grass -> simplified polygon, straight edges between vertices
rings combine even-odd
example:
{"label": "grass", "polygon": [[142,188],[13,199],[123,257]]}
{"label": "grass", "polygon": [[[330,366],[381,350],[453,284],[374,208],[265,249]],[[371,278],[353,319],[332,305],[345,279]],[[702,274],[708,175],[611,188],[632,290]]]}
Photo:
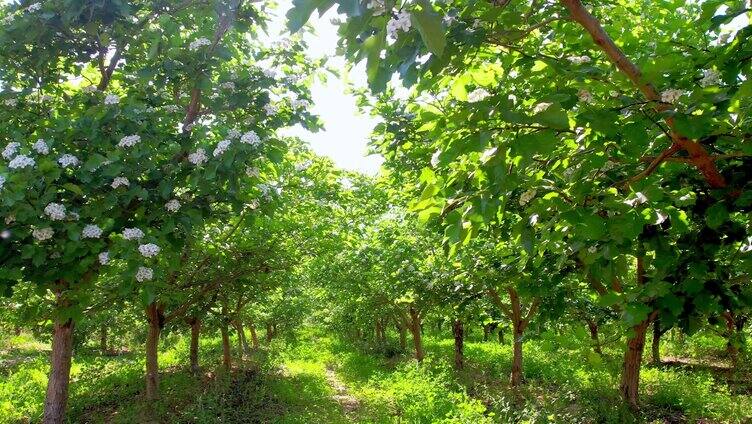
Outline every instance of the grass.
{"label": "grass", "polygon": [[[86,348],[75,353],[68,418],[75,423],[139,423],[157,416],[164,423],[446,423],[655,422],[698,422],[739,423],[752,421],[752,387],[747,376],[733,378],[746,382],[739,386],[726,385],[728,376],[712,368],[660,367],[644,366],[642,376],[643,412],[638,417],[621,408],[616,389],[619,366],[619,346],[608,347],[603,357],[591,353],[585,340],[546,334],[525,344],[525,372],[528,383],[520,390],[511,390],[506,382],[511,362],[511,346],[471,338],[466,344],[466,368],[456,372],[450,365],[453,349],[452,340],[426,333],[427,359],[419,366],[390,341],[389,347],[377,349],[366,343],[357,344],[329,337],[320,329],[306,328],[293,340],[276,339],[227,373],[219,365],[221,350],[219,338],[205,337],[201,345],[202,376],[192,376],[187,369],[188,339],[174,335],[163,341],[160,357],[162,397],[149,409],[143,399],[143,356],[140,350],[108,358]],[[46,380],[48,346],[24,335],[0,342],[0,423],[37,422],[40,418]],[[704,355],[713,354],[708,336],[699,336],[695,353]],[[693,338],[683,341],[692,346]],[[673,346],[664,348],[669,355]]]}

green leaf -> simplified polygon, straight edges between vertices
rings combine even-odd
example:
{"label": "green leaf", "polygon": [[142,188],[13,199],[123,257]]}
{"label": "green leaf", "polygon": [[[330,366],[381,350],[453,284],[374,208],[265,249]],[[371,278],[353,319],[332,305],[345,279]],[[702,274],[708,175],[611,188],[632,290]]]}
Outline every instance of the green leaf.
{"label": "green leaf", "polygon": [[424,0],[419,2],[421,8],[413,11],[412,16],[413,23],[418,30],[424,43],[428,50],[438,56],[442,56],[446,45],[446,36],[441,17],[435,12],[429,2]]}
{"label": "green leaf", "polygon": [[729,215],[727,209],[723,203],[717,203],[712,206],[706,211],[706,222],[709,227],[713,229],[717,229],[719,227],[727,220]]}
{"label": "green leaf", "polygon": [[293,0],[293,7],[287,12],[286,16],[288,19],[287,26],[291,33],[294,33],[301,29],[309,19],[314,10],[318,9],[320,14],[322,14],[334,5],[335,1],[333,0]]}
{"label": "green leaf", "polygon": [[567,115],[559,104],[552,104],[542,112],[536,115],[534,119],[541,124],[556,129],[569,129],[569,120]]}

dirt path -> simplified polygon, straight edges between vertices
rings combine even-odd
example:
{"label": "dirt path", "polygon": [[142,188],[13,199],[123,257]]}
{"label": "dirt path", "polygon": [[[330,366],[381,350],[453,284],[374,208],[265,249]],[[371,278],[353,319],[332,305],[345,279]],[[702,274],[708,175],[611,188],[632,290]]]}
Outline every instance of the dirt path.
{"label": "dirt path", "polygon": [[326,370],[326,378],[329,385],[334,389],[335,393],[332,397],[342,408],[345,414],[348,418],[352,419],[360,406],[359,400],[350,394],[349,393],[347,387],[339,378],[331,366],[327,365]]}

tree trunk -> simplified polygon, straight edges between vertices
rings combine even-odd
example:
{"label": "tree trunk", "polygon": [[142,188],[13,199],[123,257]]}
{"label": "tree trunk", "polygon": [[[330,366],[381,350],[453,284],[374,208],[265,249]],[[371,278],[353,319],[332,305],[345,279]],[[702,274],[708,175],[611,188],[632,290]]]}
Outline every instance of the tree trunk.
{"label": "tree trunk", "polygon": [[462,321],[456,318],[453,323],[454,349],[454,357],[455,367],[458,369],[463,369],[464,365],[464,355],[463,351],[464,335],[464,329]]}
{"label": "tree trunk", "polygon": [[226,371],[229,371],[231,368],[231,355],[228,328],[227,324],[224,321],[221,325],[221,330],[223,353],[223,365]]}
{"label": "tree trunk", "polygon": [[504,336],[504,332],[503,328],[500,327],[498,331],[498,340],[500,344],[504,344],[505,343]]}
{"label": "tree trunk", "polygon": [[512,368],[510,378],[510,383],[512,387],[517,387],[523,382],[523,370],[522,366],[523,362],[523,335],[524,331],[520,321],[516,320],[513,323],[513,357]]}
{"label": "tree trunk", "polygon": [[259,342],[255,326],[253,322],[249,322],[249,324],[248,325],[251,333],[252,343],[253,349],[256,350],[259,348]]}
{"label": "tree trunk", "polygon": [[64,322],[55,322],[53,329],[52,351],[51,356],[51,369],[47,387],[43,421],[44,424],[62,424],[64,421],[67,402],[70,377],[70,372],[72,356],[73,336],[73,321],[69,319]]}
{"label": "tree trunk", "polygon": [[100,346],[101,354],[106,356],[109,352],[108,347],[108,329],[106,325],[102,324],[100,328]]}
{"label": "tree trunk", "polygon": [[588,318],[587,323],[593,345],[594,352],[600,355],[602,352],[601,346],[599,338],[599,327],[597,323],[593,320]]}
{"label": "tree trunk", "polygon": [[655,365],[661,365],[660,350],[660,341],[662,334],[660,320],[657,318],[653,324],[653,330],[651,350],[652,354],[652,363]]}
{"label": "tree trunk", "polygon": [[235,324],[236,330],[238,334],[239,340],[239,349],[242,354],[250,354],[250,347],[249,347],[242,323],[239,319]]}
{"label": "tree trunk", "polygon": [[274,335],[273,332],[273,328],[271,323],[267,321],[266,326],[266,339],[267,343],[271,342],[272,339]]}
{"label": "tree trunk", "polygon": [[198,375],[200,373],[199,358],[199,340],[201,325],[201,321],[198,319],[194,319],[190,321],[191,327],[191,331],[190,354],[190,365],[191,371],[194,375]]}
{"label": "tree trunk", "polygon": [[483,327],[483,342],[487,342],[489,338],[490,328],[490,327],[488,324],[484,324]]}
{"label": "tree trunk", "polygon": [[146,397],[149,402],[159,398],[159,380],[158,357],[158,348],[160,335],[164,324],[163,308],[159,307],[156,303],[151,303],[147,308],[146,312],[149,325],[147,338],[145,346],[146,360]]}
{"label": "tree trunk", "polygon": [[620,386],[620,393],[623,399],[631,409],[635,411],[639,409],[638,395],[639,387],[639,378],[643,352],[647,329],[652,318],[648,318],[636,326],[632,329],[634,334],[628,339],[627,346],[624,356]]}
{"label": "tree trunk", "polygon": [[407,336],[407,331],[404,325],[399,325],[398,327],[399,331],[400,343],[400,347],[403,351],[406,350],[407,346],[407,340],[406,342]]}
{"label": "tree trunk", "polygon": [[409,309],[410,317],[410,328],[412,335],[415,352],[415,357],[418,362],[422,362],[424,355],[421,336],[421,324],[419,315],[416,309],[412,305]]}

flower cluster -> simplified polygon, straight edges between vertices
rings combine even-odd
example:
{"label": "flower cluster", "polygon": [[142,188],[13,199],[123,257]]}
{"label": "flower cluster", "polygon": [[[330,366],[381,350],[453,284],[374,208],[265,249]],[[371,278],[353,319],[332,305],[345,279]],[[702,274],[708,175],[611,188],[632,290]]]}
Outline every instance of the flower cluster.
{"label": "flower cluster", "polygon": [[135,276],[136,280],[139,282],[149,281],[153,279],[153,271],[151,268],[143,267],[139,267]]}
{"label": "flower cluster", "polygon": [[591,58],[587,56],[571,56],[567,58],[572,64],[576,65],[580,65],[591,62]]}
{"label": "flower cluster", "polygon": [[270,103],[268,103],[263,107],[267,116],[272,116],[276,114],[277,114],[278,110],[277,107]]}
{"label": "flower cluster", "polygon": [[1,190],[6,180],[6,178],[4,176],[0,175],[0,188]]}
{"label": "flower cluster", "polygon": [[82,88],[82,91],[86,93],[94,93],[98,91],[97,86],[93,85],[89,85]]}
{"label": "flower cluster", "polygon": [[524,206],[532,200],[536,196],[537,192],[534,188],[524,192],[520,197],[519,202],[520,206]]}
{"label": "flower cluster", "polygon": [[310,108],[310,104],[311,103],[306,100],[302,99],[295,99],[291,100],[291,107],[294,109],[306,109]]}
{"label": "flower cluster", "polygon": [[233,128],[228,131],[227,136],[228,139],[235,139],[241,137],[242,133],[238,130]]}
{"label": "flower cluster", "polygon": [[386,9],[385,0],[370,0],[367,4],[366,8],[374,10],[373,11],[373,16],[379,16],[385,13]]}
{"label": "flower cluster", "polygon": [[541,113],[548,109],[552,104],[553,103],[547,103],[543,102],[536,104],[536,105],[533,110],[534,113]]}
{"label": "flower cluster", "polygon": [[102,229],[96,225],[91,224],[87,225],[86,225],[82,231],[82,237],[85,238],[100,238],[102,234]]}
{"label": "flower cluster", "polygon": [[192,52],[193,51],[197,50],[203,46],[206,46],[211,45],[211,42],[206,38],[204,36],[193,41],[189,44],[189,48]]}
{"label": "flower cluster", "polygon": [[15,157],[9,163],[9,168],[14,169],[24,168],[28,167],[32,167],[35,165],[35,161],[31,158],[27,156],[23,155],[19,155]]}
{"label": "flower cluster", "polygon": [[41,3],[37,2],[28,6],[26,10],[30,13],[36,12],[40,10],[42,6]]}
{"label": "flower cluster", "polygon": [[32,230],[32,235],[36,240],[40,241],[44,241],[49,239],[53,237],[54,232],[52,228],[48,227],[45,228],[37,229]]}
{"label": "flower cluster", "polygon": [[407,11],[403,10],[398,13],[396,17],[391,18],[387,25],[387,32],[388,36],[392,38],[396,38],[399,30],[406,32],[410,30],[411,26],[411,14]]}
{"label": "flower cluster", "polygon": [[32,146],[32,147],[38,154],[45,155],[49,153],[49,147],[46,143],[44,139],[38,139]]}
{"label": "flower cluster", "polygon": [[64,205],[57,203],[51,202],[46,206],[44,210],[45,214],[49,216],[52,221],[61,220],[65,219],[66,215],[66,209]]}
{"label": "flower cluster", "polygon": [[62,154],[58,159],[58,163],[64,168],[78,166],[79,162],[78,158],[70,154]]}
{"label": "flower cluster", "polygon": [[120,177],[120,176],[114,178],[112,183],[111,184],[112,189],[116,189],[121,186],[129,186],[129,180],[125,177]]}
{"label": "flower cluster", "polygon": [[262,72],[265,76],[272,79],[276,78],[277,74],[277,71],[273,69],[263,69]]}
{"label": "flower cluster", "polygon": [[669,89],[661,92],[661,102],[668,103],[674,103],[684,94],[682,90],[676,89]]}
{"label": "flower cluster", "polygon": [[246,168],[246,175],[250,177],[259,177],[260,173],[259,174],[259,169],[255,167],[250,167],[250,166]]}
{"label": "flower cluster", "polygon": [[208,158],[204,149],[200,148],[195,152],[188,155],[188,161],[195,165],[200,165],[208,161]]}
{"label": "flower cluster", "polygon": [[109,253],[108,251],[104,251],[104,252],[99,253],[98,258],[99,263],[102,265],[106,265],[109,261]]}
{"label": "flower cluster", "polygon": [[142,256],[149,258],[151,258],[157,255],[160,251],[160,247],[155,244],[151,243],[147,243],[149,244],[145,244],[139,245],[138,249]]}
{"label": "flower cluster", "polygon": [[578,97],[581,102],[588,103],[592,103],[594,99],[592,95],[589,91],[584,89],[580,89],[577,94]]}
{"label": "flower cluster", "polygon": [[4,103],[6,106],[13,107],[17,106],[18,100],[14,98],[10,98],[5,100]]}
{"label": "flower cluster", "polygon": [[253,145],[258,145],[261,141],[260,137],[259,137],[255,131],[252,130],[245,133],[241,136],[240,141],[242,143]]}
{"label": "flower cluster", "polygon": [[20,148],[20,143],[16,142],[11,142],[7,144],[2,153],[2,157],[7,160],[10,160],[17,153],[19,146]]}
{"label": "flower cluster", "polygon": [[165,208],[170,212],[176,212],[180,209],[181,205],[179,201],[176,199],[171,199],[165,204]]}
{"label": "flower cluster", "polygon": [[117,95],[113,94],[107,94],[104,100],[104,104],[107,105],[114,105],[119,104],[120,99]]}
{"label": "flower cluster", "polygon": [[234,82],[230,81],[220,84],[222,85],[219,86],[223,89],[230,90],[235,90],[235,86]]}
{"label": "flower cluster", "polygon": [[216,157],[220,156],[226,152],[232,142],[229,140],[221,140],[217,145],[214,151],[213,152],[213,156]]}
{"label": "flower cluster", "polygon": [[490,96],[489,92],[483,88],[477,88],[468,94],[467,102],[474,103],[479,102],[485,99]]}
{"label": "flower cluster", "polygon": [[707,87],[717,85],[720,83],[720,75],[718,71],[711,69],[703,71],[703,77],[700,81],[700,85],[703,87]]}
{"label": "flower cluster", "polygon": [[141,137],[138,135],[129,135],[121,138],[120,142],[118,144],[119,147],[132,147],[137,144],[141,141]]}
{"label": "flower cluster", "polygon": [[137,228],[125,228],[122,234],[125,239],[128,240],[140,239],[140,238],[144,237],[144,235],[143,231]]}

